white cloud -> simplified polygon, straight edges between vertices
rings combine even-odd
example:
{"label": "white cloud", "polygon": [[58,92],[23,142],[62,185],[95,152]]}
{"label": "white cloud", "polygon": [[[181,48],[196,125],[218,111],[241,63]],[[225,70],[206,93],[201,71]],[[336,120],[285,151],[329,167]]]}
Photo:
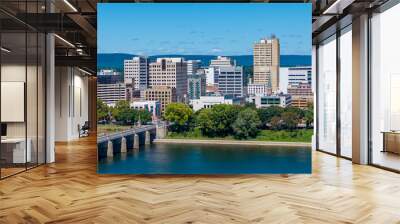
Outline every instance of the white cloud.
{"label": "white cloud", "polygon": [[223,50],[219,48],[213,48],[211,51],[211,52],[216,53],[220,52]]}

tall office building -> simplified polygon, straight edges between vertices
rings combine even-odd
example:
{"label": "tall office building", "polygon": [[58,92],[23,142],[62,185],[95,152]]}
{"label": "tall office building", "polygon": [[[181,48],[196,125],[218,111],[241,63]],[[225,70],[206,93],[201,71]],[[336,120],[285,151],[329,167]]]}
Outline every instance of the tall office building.
{"label": "tall office building", "polygon": [[98,74],[97,79],[97,83],[102,84],[111,84],[120,83],[124,82],[123,79],[121,72],[118,72],[114,70],[101,70],[96,74]]}
{"label": "tall office building", "polygon": [[238,97],[242,97],[243,95],[243,67],[239,66],[224,66],[216,68],[216,72],[218,75],[218,90],[221,94],[225,96]]}
{"label": "tall office building", "polygon": [[123,83],[101,84],[99,82],[97,85],[97,98],[102,100],[104,102],[109,105],[115,104],[118,101],[122,100],[126,100],[126,87],[124,83]]}
{"label": "tall office building", "polygon": [[201,62],[200,60],[188,60],[187,63],[187,74],[190,75],[196,74],[199,68],[200,68]]}
{"label": "tall office building", "polygon": [[301,67],[292,67],[288,68],[288,85],[295,86],[302,84],[307,84],[312,85],[312,74],[311,67],[309,66],[303,66]]}
{"label": "tall office building", "polygon": [[280,48],[279,39],[273,37],[270,39],[262,39],[258,42],[254,44],[253,55],[254,65],[253,63],[254,81],[255,84],[267,84],[271,88],[274,93],[279,89],[279,77],[280,55]]}
{"label": "tall office building", "polygon": [[206,78],[205,74],[196,74],[192,75],[188,75],[188,99],[192,100],[193,99],[199,99],[201,95],[202,96],[205,96],[206,92]]}
{"label": "tall office building", "polygon": [[171,87],[165,86],[155,86],[155,87],[144,90],[143,93],[144,99],[148,101],[156,101],[160,102],[161,110],[162,114],[163,114],[167,105],[172,102],[176,102],[176,89]]}
{"label": "tall office building", "polygon": [[148,84],[148,61],[146,57],[137,56],[129,60],[124,60],[124,77],[125,83],[133,83],[133,88],[136,90],[142,90],[147,88]]}
{"label": "tall office building", "polygon": [[120,74],[121,73],[113,69],[101,69],[98,73],[97,71],[97,75],[100,76],[119,76]]}
{"label": "tall office building", "polygon": [[236,66],[236,61],[231,59],[232,58],[222,56],[218,56],[216,59],[212,59],[210,62],[210,65],[208,69],[206,70],[205,70],[207,78],[207,85],[213,86],[216,88],[218,88],[219,80],[219,72],[220,72],[219,68],[226,67],[230,67],[232,68]]}
{"label": "tall office building", "polygon": [[129,90],[123,80],[123,78],[120,72],[117,72],[113,70],[100,70],[102,71],[98,72],[99,75],[97,79],[97,98],[100,99],[107,104],[111,105],[115,103],[120,100],[124,100],[127,99]]}
{"label": "tall office building", "polygon": [[149,63],[149,86],[153,88],[157,86],[166,86],[171,87],[176,89],[177,101],[182,102],[186,101],[187,87],[187,64],[183,58],[158,58],[156,62]]}

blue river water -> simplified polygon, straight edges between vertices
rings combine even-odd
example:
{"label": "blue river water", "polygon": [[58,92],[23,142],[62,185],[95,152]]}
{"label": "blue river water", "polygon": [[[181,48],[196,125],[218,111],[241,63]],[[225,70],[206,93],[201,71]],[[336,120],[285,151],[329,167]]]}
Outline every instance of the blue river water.
{"label": "blue river water", "polygon": [[311,147],[262,146],[202,144],[157,143],[151,145],[143,146],[138,150],[124,154],[117,154],[112,159],[108,158],[103,158],[98,161],[98,173],[103,174],[307,174],[311,173]]}

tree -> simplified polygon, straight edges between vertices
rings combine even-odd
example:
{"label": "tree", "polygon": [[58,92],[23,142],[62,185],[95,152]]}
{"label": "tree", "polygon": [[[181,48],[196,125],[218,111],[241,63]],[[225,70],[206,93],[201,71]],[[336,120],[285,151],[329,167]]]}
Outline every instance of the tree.
{"label": "tree", "polygon": [[280,130],[281,128],[281,118],[279,116],[275,116],[271,118],[270,125],[271,129],[276,130]]}
{"label": "tree", "polygon": [[246,102],[243,107],[242,109],[251,108],[252,109],[256,109],[256,105],[254,103]]}
{"label": "tree", "polygon": [[260,126],[261,122],[256,111],[254,109],[248,108],[243,110],[239,113],[237,118],[235,122],[234,122],[232,126],[234,131],[235,138],[242,139],[246,139],[251,137],[255,137],[259,131],[258,127]]}
{"label": "tree", "polygon": [[311,103],[309,103],[307,108],[305,109],[304,114],[304,118],[306,125],[307,128],[310,128],[312,123],[313,123],[314,117],[314,113],[313,104]]}
{"label": "tree", "polygon": [[301,109],[296,107],[288,106],[290,107],[286,107],[284,110],[284,112],[288,112],[296,114],[298,119],[303,119],[304,117],[304,110]]}
{"label": "tree", "polygon": [[239,107],[233,105],[223,104],[220,104],[216,105],[211,108],[211,113],[212,111],[210,118],[212,122],[212,124],[215,130],[215,135],[220,137],[224,137],[228,135],[233,134],[232,124],[234,123],[237,117],[238,113],[240,109]]}
{"label": "tree", "polygon": [[107,104],[102,101],[101,99],[97,99],[97,119],[98,121],[103,120],[108,120],[109,118],[109,112],[110,110]]}
{"label": "tree", "polygon": [[213,137],[216,135],[215,131],[215,127],[213,127],[213,122],[210,118],[212,113],[211,108],[204,108],[206,109],[202,109],[199,111],[195,121],[196,122],[196,126],[200,129],[201,133],[206,136]]}
{"label": "tree", "polygon": [[211,108],[206,109],[202,109],[196,119],[197,125],[200,129],[203,134],[210,137],[214,137],[216,136],[220,137],[224,137],[233,133],[232,125],[235,121],[240,110],[240,108],[236,106],[232,105],[224,104],[215,105]]}
{"label": "tree", "polygon": [[187,129],[189,125],[188,124],[189,120],[191,117],[193,113],[192,109],[187,105],[182,103],[169,103],[165,110],[164,118],[168,121],[173,123],[173,124],[171,128],[175,131],[182,131]]}
{"label": "tree", "polygon": [[284,108],[277,106],[270,106],[270,107],[258,109],[258,114],[261,121],[263,125],[266,125],[270,123],[272,118],[275,117],[280,117],[284,110]]}
{"label": "tree", "polygon": [[142,124],[146,124],[148,122],[152,121],[152,114],[148,111],[144,109],[140,109],[140,110],[133,109],[133,113],[134,115],[132,120],[135,122],[138,122],[140,118],[141,125]]}
{"label": "tree", "polygon": [[298,127],[297,126],[299,122],[299,118],[298,114],[297,114],[293,112],[284,112],[281,117],[284,127],[290,130],[293,130]]}
{"label": "tree", "polygon": [[131,123],[134,121],[134,115],[135,115],[133,111],[130,107],[129,102],[125,100],[121,100],[117,102],[115,106],[112,110],[112,115],[115,120],[121,122],[122,124],[126,124]]}

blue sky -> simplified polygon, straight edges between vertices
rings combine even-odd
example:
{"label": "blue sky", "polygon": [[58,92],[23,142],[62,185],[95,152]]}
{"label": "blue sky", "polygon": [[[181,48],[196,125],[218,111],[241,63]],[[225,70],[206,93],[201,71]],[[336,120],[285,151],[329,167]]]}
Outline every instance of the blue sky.
{"label": "blue sky", "polygon": [[158,3],[98,3],[98,53],[128,53],[148,56],[162,54],[241,55],[252,54],[252,47],[253,43],[263,37],[268,37],[273,33],[280,39],[281,49],[281,54],[306,55],[311,55],[311,4],[290,4],[236,3],[184,3],[166,3],[162,4]]}

